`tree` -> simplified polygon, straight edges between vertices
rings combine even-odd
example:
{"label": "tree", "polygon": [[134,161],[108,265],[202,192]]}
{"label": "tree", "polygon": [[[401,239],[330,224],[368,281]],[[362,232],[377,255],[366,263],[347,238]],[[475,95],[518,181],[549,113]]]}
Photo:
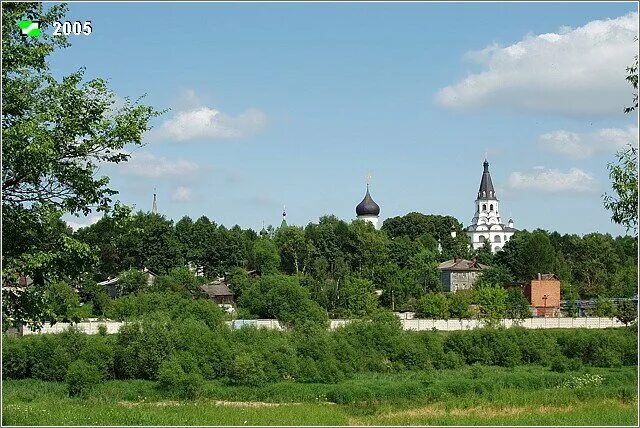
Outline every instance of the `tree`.
{"label": "tree", "polygon": [[477,288],[478,303],[480,311],[479,316],[489,325],[494,325],[506,316],[506,309],[507,293],[505,289],[499,286],[485,285]]}
{"label": "tree", "polygon": [[440,292],[441,293],[428,293],[420,298],[417,305],[417,311],[420,316],[433,319],[448,319],[450,314],[449,309],[449,301],[444,294]]}
{"label": "tree", "polygon": [[421,286],[425,292],[439,292],[442,288],[439,273],[437,268],[438,264],[435,253],[427,249],[423,249],[409,260],[409,269],[414,277]]}
{"label": "tree", "polygon": [[377,308],[377,299],[373,292],[373,285],[370,280],[349,276],[345,278],[339,291],[338,307],[340,314],[337,316],[349,318],[355,317],[360,318],[373,313]]}
{"label": "tree", "polygon": [[[2,3],[2,144],[3,278],[16,283],[21,273],[34,279],[33,285],[20,294],[13,294],[3,306],[3,318],[17,324],[28,322],[38,325],[45,312],[43,287],[46,282],[77,280],[94,261],[89,246],[78,241],[67,231],[62,230],[50,220],[57,217],[58,221],[63,213],[88,213],[94,210],[107,211],[111,204],[111,197],[118,192],[108,187],[108,177],[98,175],[98,164],[125,162],[129,157],[124,147],[140,145],[143,133],[149,129],[149,120],[160,113],[149,107],[126,99],[121,107],[115,108],[116,94],[109,90],[104,79],[84,80],[84,68],[58,80],[49,71],[47,58],[55,49],[68,46],[66,36],[51,36],[48,30],[54,22],[62,20],[67,10],[66,5],[53,5],[45,11],[41,3]],[[26,17],[39,23],[42,35],[36,38],[23,38],[17,30],[17,22]],[[36,240],[14,247],[14,243],[25,242],[29,233],[43,232]],[[4,253],[7,248],[15,248],[10,252]]]}
{"label": "tree", "polygon": [[470,319],[473,315],[470,307],[477,299],[477,295],[476,291],[472,289],[460,290],[454,293],[448,294],[449,302],[449,310],[451,318],[455,318],[460,320],[465,319]]}
{"label": "tree", "polygon": [[497,266],[486,269],[481,272],[476,282],[477,285],[498,285],[504,287],[510,285],[515,281],[509,270],[502,266],[498,265]]}
{"label": "tree", "polygon": [[538,230],[531,232],[525,231],[516,232],[508,242],[503,246],[503,250],[496,254],[496,261],[500,264],[507,267],[517,280],[527,281],[536,277],[538,273],[547,273],[552,272],[555,265],[555,251],[548,234],[544,231]]}
{"label": "tree", "polygon": [[[612,188],[616,195],[614,196],[607,194],[603,195],[605,207],[612,211],[612,219],[615,223],[620,224],[626,227],[627,231],[632,230],[637,237],[638,229],[638,149],[635,142],[628,144],[629,147],[616,153],[617,163],[608,163],[609,175],[612,182]],[[628,67],[626,80],[630,83],[634,90],[633,95],[632,105],[623,109],[625,113],[629,113],[638,108],[638,57],[636,54],[634,64]]]}
{"label": "tree", "polygon": [[[98,163],[117,163],[126,161],[130,156],[122,151],[127,145],[141,145],[142,133],[149,129],[148,121],[159,113],[149,106],[139,105],[126,98],[120,108],[115,109],[116,95],[108,89],[104,79],[84,80],[84,68],[58,81],[49,72],[46,58],[56,48],[69,46],[64,36],[50,36],[47,30],[54,21],[62,20],[68,8],[64,5],[53,6],[45,12],[41,3],[3,3],[2,56],[3,117],[2,122],[3,156],[2,173],[3,204],[26,206],[35,203],[48,203],[61,210],[72,213],[80,212],[89,213],[93,207],[106,211],[116,191],[108,188],[109,178],[96,175]],[[26,16],[38,21],[43,34],[37,38],[23,39],[15,24]]]}
{"label": "tree", "polygon": [[516,287],[511,287],[507,289],[506,306],[506,314],[507,318],[521,320],[525,318],[529,318],[531,315],[531,313],[528,302],[523,294],[521,289]]}
{"label": "tree", "polygon": [[603,317],[610,318],[615,316],[616,312],[616,308],[614,304],[609,299],[602,297],[598,297],[595,302],[593,310],[593,314],[598,317]]}
{"label": "tree", "polygon": [[277,273],[280,265],[280,256],[276,245],[270,238],[262,238],[255,241],[253,245],[252,258],[251,264],[252,268],[257,270],[262,274],[272,274]]}
{"label": "tree", "polygon": [[304,273],[310,260],[313,250],[313,246],[305,238],[304,231],[300,228],[293,226],[286,226],[278,229],[275,237],[275,241],[279,249],[282,266],[283,270],[288,273]]}
{"label": "tree", "polygon": [[630,300],[619,302],[616,313],[616,318],[627,326],[635,321],[637,318],[638,309],[636,304]]}

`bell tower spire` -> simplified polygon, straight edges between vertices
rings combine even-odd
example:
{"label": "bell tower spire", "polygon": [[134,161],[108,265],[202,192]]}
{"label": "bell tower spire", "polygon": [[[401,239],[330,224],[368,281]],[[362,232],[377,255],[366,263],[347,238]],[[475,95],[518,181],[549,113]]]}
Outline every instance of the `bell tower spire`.
{"label": "bell tower spire", "polygon": [[158,213],[157,206],[156,189],[155,187],[154,190],[153,197],[152,212],[153,214],[157,214]]}

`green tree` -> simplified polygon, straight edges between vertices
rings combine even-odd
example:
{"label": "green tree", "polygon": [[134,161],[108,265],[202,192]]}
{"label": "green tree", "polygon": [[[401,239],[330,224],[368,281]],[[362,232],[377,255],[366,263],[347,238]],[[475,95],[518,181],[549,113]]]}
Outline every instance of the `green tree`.
{"label": "green tree", "polygon": [[529,304],[521,289],[516,287],[511,287],[507,289],[506,304],[506,316],[507,318],[520,320],[531,317],[531,313]]}
{"label": "green tree", "polygon": [[486,269],[481,272],[475,284],[482,285],[493,285],[495,284],[503,287],[511,285],[514,281],[514,278],[508,270],[502,266],[498,265],[497,266]]}
{"label": "green tree", "polygon": [[377,299],[373,292],[373,283],[366,279],[348,276],[343,282],[339,290],[338,309],[340,310],[338,316],[348,318],[356,317],[357,318],[372,314],[377,308]]}
{"label": "green tree", "polygon": [[437,268],[438,264],[437,257],[435,253],[427,249],[423,249],[409,260],[409,270],[425,292],[436,292],[441,291],[442,286],[439,273]]}
{"label": "green tree", "polygon": [[286,226],[278,229],[275,237],[275,241],[279,249],[282,266],[283,270],[288,273],[304,273],[310,261],[314,248],[305,238],[304,231],[300,228],[293,226]]}
{"label": "green tree", "polygon": [[616,308],[614,304],[609,299],[602,297],[598,297],[595,302],[593,310],[593,314],[598,317],[605,317],[610,318],[616,316]]}
{"label": "green tree", "polygon": [[[612,220],[616,223],[626,227],[627,231],[632,230],[637,237],[638,229],[638,149],[635,142],[628,145],[626,149],[619,151],[616,155],[617,163],[608,163],[609,175],[615,195],[607,194],[603,195],[605,207],[612,211]],[[624,108],[624,113],[629,113],[638,108],[638,56],[636,55],[633,65],[627,67],[627,80],[633,88],[633,100],[631,106]]]}
{"label": "green tree", "polygon": [[277,273],[280,265],[280,256],[276,245],[270,238],[262,238],[255,241],[253,245],[252,257],[251,264],[252,268],[257,270],[263,274],[272,274]]}
{"label": "green tree", "polygon": [[619,303],[616,312],[616,318],[627,326],[632,323],[637,319],[637,315],[638,311],[637,306],[633,301],[627,300]]}
{"label": "green tree", "polygon": [[472,318],[473,314],[470,307],[477,299],[476,291],[472,289],[460,290],[454,293],[448,294],[449,302],[449,310],[451,318],[455,318],[460,320]]}
{"label": "green tree", "polygon": [[137,269],[131,269],[121,274],[118,278],[118,288],[121,295],[125,295],[139,292],[144,291],[147,287],[147,275],[143,272]]}
{"label": "green tree", "polygon": [[80,311],[80,300],[77,291],[67,283],[63,282],[52,282],[46,285],[45,300],[49,312],[48,319],[52,324],[57,321],[64,322],[78,322],[81,320]]}
{"label": "green tree", "polygon": [[479,315],[488,325],[495,325],[506,316],[507,292],[504,288],[497,286],[485,285],[477,288],[478,303],[480,312]]}
{"label": "green tree", "polygon": [[[116,94],[109,90],[104,79],[85,79],[83,68],[58,80],[49,71],[47,58],[55,49],[68,46],[66,36],[50,36],[52,23],[63,19],[68,7],[54,4],[45,11],[41,3],[2,3],[2,145],[3,277],[15,282],[21,272],[34,278],[34,287],[18,296],[14,294],[9,305],[3,305],[3,319],[11,318],[14,323],[30,322],[37,326],[44,310],[42,286],[49,281],[76,279],[78,270],[93,262],[89,247],[57,229],[50,229],[50,219],[65,213],[88,213],[95,209],[106,211],[111,205],[111,197],[118,192],[109,187],[109,178],[98,174],[98,164],[125,162],[129,156],[122,149],[141,144],[142,134],[149,129],[148,121],[159,113],[152,108],[126,99],[121,107],[116,108]],[[17,30],[17,22],[26,17],[39,22],[42,36],[24,39]],[[10,254],[4,251],[25,238],[29,230],[47,229],[45,234],[33,243],[16,247]]]}
{"label": "green tree", "polygon": [[510,240],[503,246],[503,250],[496,254],[496,261],[500,264],[507,267],[517,280],[527,281],[536,277],[538,273],[548,273],[553,272],[556,258],[555,250],[548,235],[545,231],[537,230],[533,232],[523,231],[516,232]]}
{"label": "green tree", "polygon": [[419,316],[434,319],[448,319],[450,315],[449,308],[449,301],[445,295],[441,293],[428,293],[420,298],[417,305],[417,312]]}

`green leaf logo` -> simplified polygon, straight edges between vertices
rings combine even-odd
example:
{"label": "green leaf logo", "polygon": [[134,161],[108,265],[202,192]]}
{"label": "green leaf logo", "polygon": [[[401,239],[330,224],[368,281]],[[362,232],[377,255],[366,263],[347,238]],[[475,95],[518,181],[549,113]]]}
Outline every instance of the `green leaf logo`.
{"label": "green leaf logo", "polygon": [[34,38],[41,35],[41,31],[39,27],[39,22],[35,21],[27,20],[21,20],[18,25],[20,28],[23,35]]}

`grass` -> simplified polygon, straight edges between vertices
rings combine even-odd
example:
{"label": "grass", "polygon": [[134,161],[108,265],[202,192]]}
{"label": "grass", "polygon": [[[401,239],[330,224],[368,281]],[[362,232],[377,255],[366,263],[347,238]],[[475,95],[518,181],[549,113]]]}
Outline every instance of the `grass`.
{"label": "grass", "polygon": [[[161,392],[154,382],[137,380],[104,382],[96,386],[86,398],[68,398],[64,384],[34,380],[4,381],[2,425],[637,425],[637,369],[633,367],[611,368],[591,368],[575,372],[555,373],[543,367],[532,366],[511,368],[473,366],[454,370],[388,373],[366,373],[337,384],[305,384],[282,382],[256,387],[231,386],[219,381],[207,381],[199,399],[194,401],[179,401]],[[585,372],[603,377],[601,384],[572,388],[560,387],[568,379],[585,376]]]}

